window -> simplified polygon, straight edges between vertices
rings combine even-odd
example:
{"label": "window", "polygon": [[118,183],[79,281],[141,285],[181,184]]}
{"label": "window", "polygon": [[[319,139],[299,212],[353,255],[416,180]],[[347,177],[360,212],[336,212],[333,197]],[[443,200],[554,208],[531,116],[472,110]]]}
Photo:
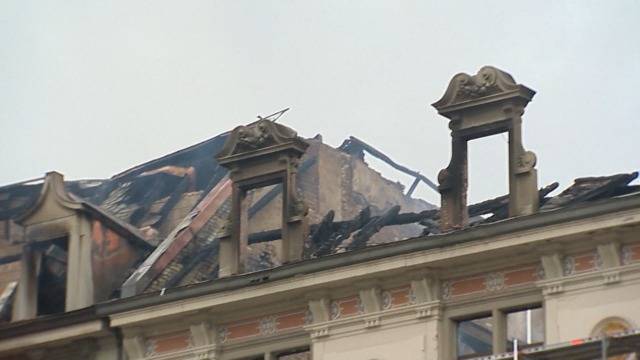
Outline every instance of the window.
{"label": "window", "polygon": [[476,318],[457,322],[457,349],[458,359],[465,359],[479,356],[492,354],[492,342],[493,336],[492,325],[492,317],[490,316]]}
{"label": "window", "polygon": [[65,312],[66,285],[67,269],[67,238],[65,237],[42,243],[49,246],[41,253],[40,260],[39,273],[37,279],[38,283],[37,298],[37,315],[40,316]]}
{"label": "window", "polygon": [[490,310],[485,308],[480,310],[486,312],[470,317],[463,314],[451,323],[455,328],[455,349],[458,359],[467,359],[490,355],[494,355],[513,351],[513,340],[517,338],[519,349],[544,344],[544,311],[540,304],[526,306],[494,308]]}
{"label": "window", "polygon": [[523,348],[541,344],[544,342],[544,314],[541,307],[533,307],[515,311],[513,311],[506,314],[507,334],[507,351],[513,351],[513,340],[518,339],[518,348]]}
{"label": "window", "polygon": [[298,350],[283,352],[275,356],[275,359],[280,360],[311,360],[311,353],[309,349],[308,348],[306,349]]}

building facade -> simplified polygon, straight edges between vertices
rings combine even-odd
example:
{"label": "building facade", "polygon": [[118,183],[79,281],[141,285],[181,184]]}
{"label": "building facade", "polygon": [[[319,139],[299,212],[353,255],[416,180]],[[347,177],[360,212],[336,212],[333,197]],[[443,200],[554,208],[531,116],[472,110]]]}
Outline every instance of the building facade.
{"label": "building facade", "polygon": [[[550,195],[559,185],[537,186],[535,153],[524,149],[522,134],[524,109],[536,93],[500,70],[486,66],[475,75],[457,74],[434,108],[451,121],[452,153],[450,165],[439,173],[440,209],[410,197],[400,186],[382,178],[362,162],[364,152],[377,152],[353,137],[336,151],[315,139],[302,139],[288,127],[265,119],[235,129],[225,137],[120,174],[90,191],[78,184],[65,184],[60,174],[50,173],[31,200],[3,210],[15,214],[4,223],[7,240],[3,263],[9,273],[0,303],[9,320],[0,326],[0,359],[280,359],[344,360],[514,358],[514,346],[523,359],[590,359],[606,354],[629,360],[640,348],[640,193],[635,173],[580,179],[558,195]],[[502,132],[509,134],[509,195],[467,206],[467,141]],[[188,152],[202,152],[211,163],[185,161]],[[14,203],[29,190],[19,187],[5,192]],[[162,191],[163,183],[182,191]]]}

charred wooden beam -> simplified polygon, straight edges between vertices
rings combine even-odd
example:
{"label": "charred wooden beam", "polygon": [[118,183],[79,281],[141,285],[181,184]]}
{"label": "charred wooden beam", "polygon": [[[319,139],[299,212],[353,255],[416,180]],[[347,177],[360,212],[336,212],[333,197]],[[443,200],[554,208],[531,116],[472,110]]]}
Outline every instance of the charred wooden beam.
{"label": "charred wooden beam", "polygon": [[355,231],[359,229],[369,221],[371,217],[371,212],[370,207],[365,207],[360,212],[353,220],[334,223],[334,231],[327,240],[323,242],[313,256],[322,256],[330,253],[345,240]]}
{"label": "charred wooden beam", "polygon": [[[481,213],[476,213],[472,214],[470,211],[470,216],[476,216],[478,215],[492,213],[493,215],[482,222],[491,222],[503,219],[505,219],[509,216],[508,212],[508,195],[505,195],[507,198],[506,204],[502,200],[500,201],[501,205],[492,208],[488,211]],[[539,200],[540,205],[545,203],[545,197],[560,185],[556,182],[553,183],[542,188],[538,190]]]}
{"label": "charred wooden beam", "polygon": [[334,230],[334,222],[333,222],[335,214],[334,210],[330,210],[323,218],[321,222],[316,226],[313,229],[311,233],[310,241],[308,249],[305,249],[308,254],[312,253],[319,249],[323,243],[327,241],[332,234]]}
{"label": "charred wooden beam", "polygon": [[[375,157],[383,161],[397,170],[402,172],[422,181],[435,191],[438,192],[438,186],[425,176],[417,172],[397,163],[383,153],[372,146],[353,136],[351,136],[338,148],[352,154],[361,154],[363,150]],[[416,186],[412,186],[414,191]]]}
{"label": "charred wooden beam", "polygon": [[180,200],[182,196],[188,189],[190,185],[191,181],[186,175],[182,177],[176,188],[169,198],[162,207],[160,211],[157,219],[153,222],[152,226],[156,226],[158,224],[162,224],[171,211]]}
{"label": "charred wooden beam", "polygon": [[359,232],[354,235],[353,240],[348,246],[346,250],[351,250],[359,248],[366,246],[366,244],[373,235],[380,231],[381,228],[392,223],[397,216],[401,208],[399,205],[396,205],[387,210],[380,216],[375,217],[371,219],[368,223],[361,228]]}

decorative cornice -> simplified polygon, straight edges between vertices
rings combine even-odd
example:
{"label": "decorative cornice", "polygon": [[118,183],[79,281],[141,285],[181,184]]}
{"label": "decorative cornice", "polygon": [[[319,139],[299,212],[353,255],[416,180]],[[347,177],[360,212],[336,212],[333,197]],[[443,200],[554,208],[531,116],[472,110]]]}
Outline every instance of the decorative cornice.
{"label": "decorative cornice", "polygon": [[640,281],[640,263],[634,263],[634,264],[587,272],[578,273],[559,278],[538,281],[537,286],[542,289],[544,296],[562,294],[560,293],[580,291],[596,287],[606,286],[631,281]]}
{"label": "decorative cornice", "polygon": [[441,308],[440,300],[427,303],[413,304],[367,314],[361,314],[351,317],[335,319],[327,322],[310,324],[304,327],[309,333],[312,339],[324,338],[325,337],[350,333],[354,331],[358,332],[377,327],[383,327],[389,325],[407,322],[423,321],[430,318],[439,319]]}
{"label": "decorative cornice", "polygon": [[225,143],[222,149],[216,156],[220,163],[227,162],[232,157],[236,157],[258,153],[262,150],[270,148],[275,148],[280,146],[289,144],[303,147],[305,150],[308,145],[297,134],[294,130],[281,124],[275,123],[269,120],[263,119],[248,125],[236,127],[230,134]]}
{"label": "decorative cornice", "polygon": [[431,105],[440,112],[444,112],[446,108],[453,106],[486,98],[499,97],[504,94],[512,94],[521,93],[530,99],[536,92],[522,85],[516,83],[511,75],[501,70],[491,66],[484,66],[478,71],[476,75],[471,75],[464,73],[459,73],[452,78],[446,91],[442,98]]}

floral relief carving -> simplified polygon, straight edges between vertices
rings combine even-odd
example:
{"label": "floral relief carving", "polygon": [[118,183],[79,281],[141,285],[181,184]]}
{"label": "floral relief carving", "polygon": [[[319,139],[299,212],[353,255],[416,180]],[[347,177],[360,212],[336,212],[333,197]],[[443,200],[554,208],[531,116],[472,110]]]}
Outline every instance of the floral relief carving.
{"label": "floral relief carving", "polygon": [[544,280],[546,276],[544,268],[542,265],[543,264],[538,264],[536,268],[536,279],[539,280]]}
{"label": "floral relief carving", "polygon": [[260,334],[263,335],[271,335],[276,333],[277,329],[276,319],[274,316],[270,316],[265,318],[260,319],[259,326]]}
{"label": "floral relief carving", "polygon": [[304,317],[304,325],[309,325],[313,323],[314,321],[313,314],[310,310],[306,310]]}
{"label": "floral relief carving", "polygon": [[330,305],[330,316],[332,320],[335,319],[339,318],[341,314],[340,307],[337,301],[332,301]]}
{"label": "floral relief carving", "polygon": [[392,302],[392,297],[390,292],[388,291],[383,291],[382,294],[382,306],[384,310],[391,308]]}
{"label": "floral relief carving", "polygon": [[446,299],[450,299],[452,294],[452,287],[450,282],[443,282],[442,285],[442,298],[446,300]]}
{"label": "floral relief carving", "polygon": [[229,331],[227,327],[220,327],[218,331],[218,339],[221,343],[225,343],[228,339],[229,333]]}
{"label": "floral relief carving", "polygon": [[505,278],[503,273],[500,273],[496,272],[494,273],[490,273],[486,275],[485,282],[486,289],[489,291],[498,291],[503,289],[505,285]]}
{"label": "floral relief carving", "polygon": [[596,251],[594,255],[594,264],[597,270],[598,269],[602,269],[604,265],[602,257],[599,252]]}
{"label": "floral relief carving", "polygon": [[414,304],[417,303],[416,295],[414,290],[415,289],[411,288],[409,290],[409,300],[410,304]]}

